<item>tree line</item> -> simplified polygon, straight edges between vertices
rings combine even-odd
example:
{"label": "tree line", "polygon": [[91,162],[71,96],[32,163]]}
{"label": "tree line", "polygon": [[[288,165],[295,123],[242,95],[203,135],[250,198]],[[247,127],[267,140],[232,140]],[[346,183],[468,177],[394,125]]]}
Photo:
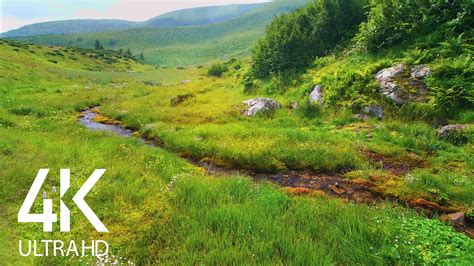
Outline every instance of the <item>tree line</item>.
{"label": "tree line", "polygon": [[[143,52],[139,54],[138,58],[135,57],[132,53],[130,49],[128,48],[124,51],[121,47],[117,52],[118,54],[127,58],[139,59],[140,61],[144,62],[145,60],[145,58]],[[104,50],[104,47],[99,40],[96,40],[94,44],[94,49],[97,50]]]}

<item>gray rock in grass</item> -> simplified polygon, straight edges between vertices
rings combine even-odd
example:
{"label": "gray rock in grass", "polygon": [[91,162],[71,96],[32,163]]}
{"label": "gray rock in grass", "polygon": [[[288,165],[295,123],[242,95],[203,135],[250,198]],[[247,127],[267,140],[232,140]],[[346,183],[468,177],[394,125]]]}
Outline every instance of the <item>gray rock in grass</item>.
{"label": "gray rock in grass", "polygon": [[280,104],[275,100],[270,98],[257,98],[253,99],[250,99],[243,102],[243,104],[247,105],[249,107],[244,111],[244,115],[249,116],[254,116],[259,113],[266,112],[273,112],[276,110],[281,108]]}
{"label": "gray rock in grass", "polygon": [[311,104],[316,104],[319,106],[321,106],[322,105],[324,101],[323,96],[323,90],[321,86],[320,85],[316,85],[312,91],[309,96],[309,100]]}

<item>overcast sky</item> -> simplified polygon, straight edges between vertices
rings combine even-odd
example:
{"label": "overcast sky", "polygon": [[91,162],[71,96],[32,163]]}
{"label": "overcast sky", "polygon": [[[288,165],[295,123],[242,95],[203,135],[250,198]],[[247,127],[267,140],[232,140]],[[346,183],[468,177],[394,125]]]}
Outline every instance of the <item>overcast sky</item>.
{"label": "overcast sky", "polygon": [[1,9],[0,18],[0,32],[4,32],[9,30],[18,28],[22,26],[34,23],[49,21],[69,19],[122,19],[136,21],[143,21],[164,13],[179,9],[203,6],[251,3],[267,2],[270,0],[0,0]]}

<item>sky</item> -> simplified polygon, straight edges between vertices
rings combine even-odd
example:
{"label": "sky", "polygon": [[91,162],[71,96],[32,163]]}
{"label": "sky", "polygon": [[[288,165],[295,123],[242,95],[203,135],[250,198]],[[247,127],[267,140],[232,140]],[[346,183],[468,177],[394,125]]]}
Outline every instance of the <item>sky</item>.
{"label": "sky", "polygon": [[268,2],[270,0],[94,0],[0,0],[0,32],[5,32],[26,25],[41,22],[70,19],[121,19],[135,21],[143,21],[164,13],[180,9],[204,6]]}

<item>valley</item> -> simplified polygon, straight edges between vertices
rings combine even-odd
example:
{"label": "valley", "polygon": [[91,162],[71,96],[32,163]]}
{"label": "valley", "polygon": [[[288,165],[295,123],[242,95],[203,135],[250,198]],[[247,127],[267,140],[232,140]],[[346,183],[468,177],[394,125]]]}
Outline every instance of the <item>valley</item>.
{"label": "valley", "polygon": [[[251,47],[264,33],[265,27],[274,17],[297,8],[305,4],[308,0],[296,0],[294,1],[278,1],[263,6],[257,5],[250,11],[237,16],[214,23],[199,25],[172,27],[155,27],[147,24],[129,29],[116,30],[94,33],[80,33],[28,36],[20,36],[15,38],[26,42],[30,42],[43,45],[55,45],[72,46],[84,48],[92,48],[96,40],[100,41],[106,49],[130,49],[136,57],[143,52],[146,62],[167,67],[192,66],[202,65],[211,61],[228,60],[235,57],[249,56]],[[191,21],[195,18],[193,12],[182,14],[166,14],[162,17],[176,16],[184,21]],[[218,14],[227,11],[224,9],[216,12]],[[153,19],[149,23],[153,25]]]}

